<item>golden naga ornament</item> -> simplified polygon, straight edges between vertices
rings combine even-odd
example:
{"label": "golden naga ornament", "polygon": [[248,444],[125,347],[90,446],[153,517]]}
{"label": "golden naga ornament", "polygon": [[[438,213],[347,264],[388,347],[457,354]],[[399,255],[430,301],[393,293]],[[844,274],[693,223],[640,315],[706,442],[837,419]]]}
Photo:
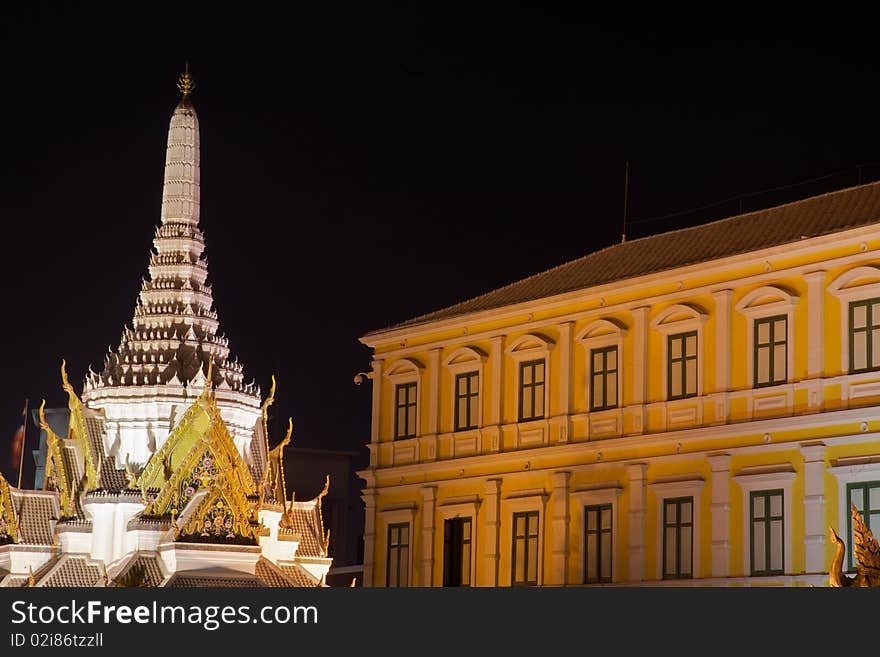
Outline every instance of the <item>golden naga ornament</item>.
{"label": "golden naga ornament", "polygon": [[828,527],[831,539],[837,546],[829,574],[829,586],[834,587],[873,587],[880,586],[880,547],[877,540],[871,531],[865,524],[855,505],[851,505],[851,512],[853,525],[854,543],[853,553],[857,563],[856,567],[857,573],[853,578],[844,574],[843,565],[846,549],[845,544],[832,527]]}

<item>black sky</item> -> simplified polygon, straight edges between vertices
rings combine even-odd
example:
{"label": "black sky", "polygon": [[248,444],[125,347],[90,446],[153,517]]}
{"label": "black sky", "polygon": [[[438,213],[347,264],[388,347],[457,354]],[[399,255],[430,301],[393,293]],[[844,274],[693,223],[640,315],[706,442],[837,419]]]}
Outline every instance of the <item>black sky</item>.
{"label": "black sky", "polygon": [[[790,15],[616,14],[595,10],[481,4],[329,6],[320,15],[289,7],[239,5],[234,13],[213,4],[34,5],[2,11],[3,229],[0,406],[0,460],[4,461],[24,399],[64,405],[58,369],[62,355],[78,384],[90,363],[98,370],[108,345],[116,345],[131,315],[159,215],[167,125],[177,98],[175,79],[187,59],[198,85],[194,99],[201,125],[202,219],[217,311],[231,347],[264,390],[274,372],[279,382],[272,424],[278,440],[289,414],[295,419],[295,445],[360,450],[369,437],[370,389],[352,385],[353,374],[369,367],[369,351],[357,341],[363,333],[459,301],[619,241],[625,160],[631,162],[629,239],[854,184],[879,177],[878,62],[871,17],[821,15],[795,24]],[[645,221],[743,195],[701,211]]]}

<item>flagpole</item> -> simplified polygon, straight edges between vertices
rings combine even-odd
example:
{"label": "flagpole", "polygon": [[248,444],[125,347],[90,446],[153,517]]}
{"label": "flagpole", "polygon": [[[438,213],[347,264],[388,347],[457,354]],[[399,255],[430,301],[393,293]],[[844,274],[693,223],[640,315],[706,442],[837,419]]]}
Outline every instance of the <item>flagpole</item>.
{"label": "flagpole", "polygon": [[18,484],[17,488],[21,490],[21,482],[22,478],[23,464],[26,441],[27,422],[28,403],[28,399],[26,398],[25,404],[22,440],[20,451],[20,459],[18,477]]}

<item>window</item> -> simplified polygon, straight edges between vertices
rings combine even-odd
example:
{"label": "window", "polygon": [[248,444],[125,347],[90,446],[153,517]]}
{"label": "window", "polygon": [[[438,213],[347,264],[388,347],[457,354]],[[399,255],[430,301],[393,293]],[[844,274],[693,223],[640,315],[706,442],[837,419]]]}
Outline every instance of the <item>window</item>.
{"label": "window", "polygon": [[[846,488],[847,494],[847,510],[851,509],[851,504],[855,506],[868,528],[876,535],[880,528],[880,481],[849,483]],[[851,513],[847,513],[847,523],[850,549],[846,551],[848,555],[848,570],[855,570],[853,555],[854,538]]]}
{"label": "window", "polygon": [[754,386],[758,387],[778,384],[786,382],[787,378],[787,317],[783,315],[756,319],[754,323]]}
{"label": "window", "polygon": [[386,578],[386,586],[391,587],[408,587],[409,545],[409,523],[399,523],[388,525],[388,548]]}
{"label": "window", "polygon": [[590,411],[598,411],[616,408],[618,404],[617,396],[618,382],[618,351],[617,346],[611,346],[591,350],[591,390]]}
{"label": "window", "polygon": [[537,360],[520,363],[520,397],[519,420],[524,421],[544,418],[544,380],[545,360]]}
{"label": "window", "polygon": [[457,374],[455,378],[455,430],[458,431],[478,428],[479,419],[479,375],[477,371]]}
{"label": "window", "polygon": [[444,556],[443,587],[470,586],[471,560],[471,535],[472,527],[471,518],[451,518],[445,520],[444,539]]}
{"label": "window", "polygon": [[849,330],[850,368],[851,373],[875,370],[880,369],[880,299],[871,299],[867,300],[850,302],[849,306],[850,332]]}
{"label": "window", "polygon": [[411,438],[416,436],[416,428],[417,382],[401,383],[396,386],[396,407],[395,430],[395,439]]}
{"label": "window", "polygon": [[513,586],[537,585],[538,571],[538,563],[539,511],[530,511],[528,512],[517,512],[513,514],[512,582]]}
{"label": "window", "polygon": [[693,497],[683,497],[664,500],[664,510],[663,523],[664,531],[663,554],[663,579],[688,578],[692,577]]}
{"label": "window", "polygon": [[686,332],[668,336],[668,368],[667,387],[669,400],[680,399],[697,395],[697,331]]}
{"label": "window", "polygon": [[586,583],[605,582],[612,582],[612,504],[604,504],[585,507],[585,566],[584,570]]}
{"label": "window", "polygon": [[767,491],[752,491],[750,495],[751,521],[751,575],[757,575],[783,574],[784,570],[783,489]]}

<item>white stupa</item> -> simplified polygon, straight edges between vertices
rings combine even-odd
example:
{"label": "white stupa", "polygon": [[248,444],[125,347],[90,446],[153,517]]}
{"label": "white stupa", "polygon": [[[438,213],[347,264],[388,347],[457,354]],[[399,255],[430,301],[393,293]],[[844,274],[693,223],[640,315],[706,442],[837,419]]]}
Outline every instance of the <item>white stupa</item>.
{"label": "white stupa", "polygon": [[46,467],[43,490],[16,489],[0,476],[0,586],[319,586],[331,565],[319,504],[328,487],[315,499],[300,502],[287,498],[282,456],[292,430],[271,450],[266,413],[274,398],[275,384],[264,401],[255,383],[245,383],[242,364],[230,357],[228,341],[221,333],[213,302],[199,221],[199,124],[191,99],[193,82],[188,70],[177,81],[182,96],[171,117],[167,146],[161,221],[154,238],[148,280],[143,281],[131,326],[125,328],[118,348],[108,350],[102,372],[88,372],[80,400],[61,365],[62,386],[68,395],[69,423],[66,436],[56,435],[40,410],[41,424],[47,435]]}

